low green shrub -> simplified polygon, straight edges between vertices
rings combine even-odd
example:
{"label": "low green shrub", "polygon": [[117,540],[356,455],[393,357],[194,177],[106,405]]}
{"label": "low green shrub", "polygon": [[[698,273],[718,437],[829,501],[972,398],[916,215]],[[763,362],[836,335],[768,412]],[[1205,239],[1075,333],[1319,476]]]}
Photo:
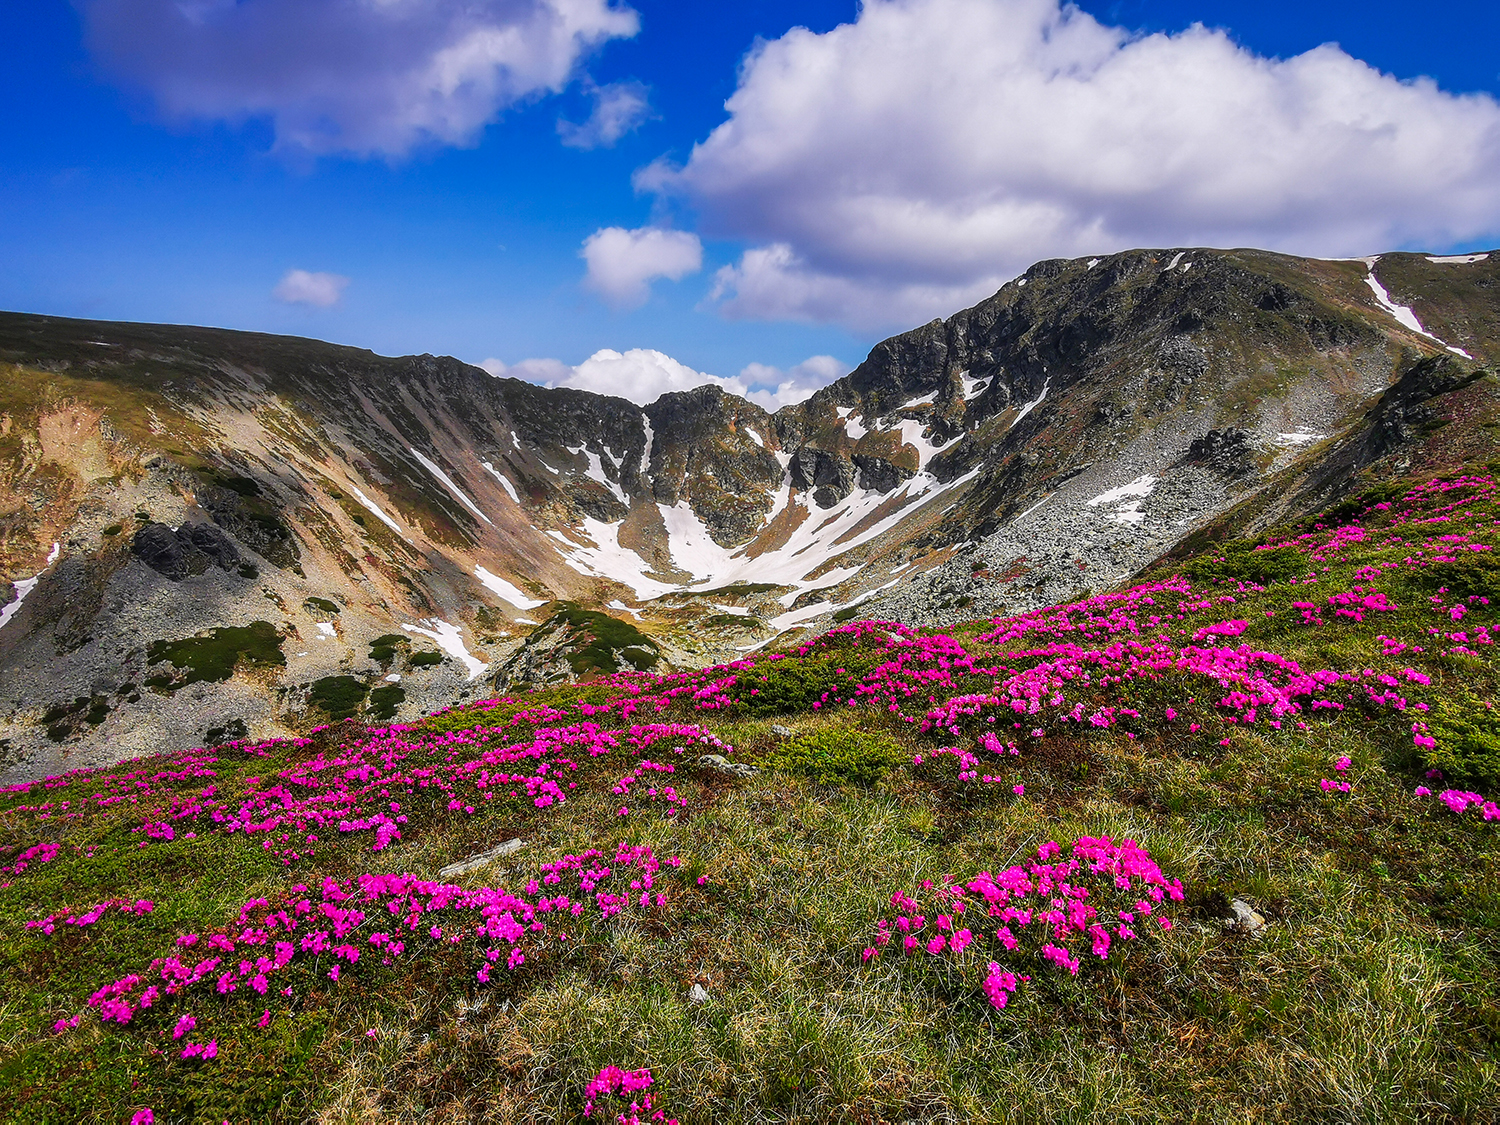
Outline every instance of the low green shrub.
{"label": "low green shrub", "polygon": [[1236,580],[1263,585],[1285,581],[1306,572],[1310,564],[1296,548],[1290,545],[1257,551],[1257,542],[1250,540],[1233,540],[1223,545],[1221,554],[1210,553],[1197,557],[1186,564],[1185,569],[1189,577],[1199,581],[1210,581],[1216,579]]}
{"label": "low green shrub", "polygon": [[1429,768],[1440,769],[1447,780],[1471,782],[1486,786],[1500,785],[1500,709],[1492,702],[1463,691],[1450,691],[1442,695],[1426,718],[1427,734],[1436,744],[1423,752],[1424,764]]}
{"label": "low green shrub", "polygon": [[783,744],[763,759],[769,767],[808,778],[819,783],[846,783],[863,786],[875,785],[887,772],[908,760],[908,755],[890,735],[844,727],[834,727],[810,732]]}
{"label": "low green shrub", "polygon": [[1423,588],[1431,590],[1446,588],[1450,593],[1462,598],[1477,596],[1489,598],[1492,606],[1500,606],[1500,559],[1495,551],[1479,551],[1463,550],[1452,558],[1432,562],[1419,570],[1410,572],[1413,580]]}
{"label": "low green shrub", "polygon": [[399,705],[406,699],[406,693],[398,684],[386,684],[371,690],[369,716],[377,721],[388,722],[395,718]]}
{"label": "low green shrub", "polygon": [[409,639],[401,634],[387,634],[378,637],[369,642],[370,654],[371,659],[383,665],[387,664],[393,660],[398,650],[409,646]]}
{"label": "low green shrub", "polygon": [[330,615],[340,614],[341,606],[329,599],[313,596],[306,599],[304,604],[307,609]]}
{"label": "low green shrub", "polygon": [[414,668],[420,668],[433,666],[442,662],[444,658],[443,653],[436,651],[420,651],[412,654],[409,659],[409,665]]}

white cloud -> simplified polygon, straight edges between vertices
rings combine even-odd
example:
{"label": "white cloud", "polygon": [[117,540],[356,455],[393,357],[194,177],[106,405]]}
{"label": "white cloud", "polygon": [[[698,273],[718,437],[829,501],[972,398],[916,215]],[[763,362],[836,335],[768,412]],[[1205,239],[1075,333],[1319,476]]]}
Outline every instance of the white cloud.
{"label": "white cloud", "polygon": [[652,227],[629,230],[617,226],[599,229],[584,241],[580,255],[588,262],[584,284],[617,308],[634,308],[647,300],[651,280],[663,277],[676,281],[702,268],[702,246],[697,236],[689,232]]}
{"label": "white cloud", "polygon": [[654,349],[632,349],[622,352],[604,348],[574,368],[555,359],[527,359],[510,366],[497,359],[487,359],[478,365],[493,375],[517,377],[548,386],[567,387],[625,398],[639,405],[647,405],[667,393],[713,384],[770,410],[806,399],[817,389],[845,375],[851,368],[831,356],[814,356],[786,370],[757,363],[748,364],[737,377],[721,377],[695,370]]}
{"label": "white cloud", "polygon": [[477,365],[495,377],[507,376],[545,385],[557,385],[570,376],[574,369],[560,360],[543,358],[525,359],[511,366],[496,358],[488,358]]}
{"label": "white cloud", "polygon": [[747,388],[742,395],[767,410],[773,412],[780,407],[804,401],[816,391],[849,373],[851,367],[832,356],[818,354],[786,370],[758,363],[752,363],[743,368],[738,381]]}
{"label": "white cloud", "polygon": [[606,0],[80,0],[91,50],[111,72],[150,91],[165,114],[175,118],[231,121],[270,118],[279,148],[309,152],[399,155],[422,143],[468,145],[507,106],[566,87],[584,56],[609,39],[634,36],[640,24],[636,12]]}
{"label": "white cloud", "polygon": [[725,121],[677,169],[660,161],[638,173],[637,186],[681,197],[698,211],[704,234],[752,244],[737,264],[718,272],[716,290],[727,315],[840,322],[859,329],[897,327],[957,308],[1043,257],[1097,255],[1135,246],[1250,245],[1328,257],[1361,254],[1417,243],[1444,245],[1500,233],[1500,106],[1490,95],[1450,95],[1426,79],[1398,82],[1329,44],[1285,61],[1259,57],[1201,25],[1174,35],[1131,36],[1057,0],[865,0],[856,21],[819,35],[801,27],[756,48],[746,59]]}
{"label": "white cloud", "polygon": [[590,117],[581,125],[560,118],[557,124],[558,132],[564,145],[581,149],[610,147],[620,138],[640,125],[649,115],[648,87],[638,82],[620,82],[589,89],[595,103]]}
{"label": "white cloud", "polygon": [[320,308],[330,307],[338,303],[350,281],[348,277],[326,272],[311,272],[299,269],[291,269],[282,278],[272,291],[273,298],[288,304],[303,304]]}

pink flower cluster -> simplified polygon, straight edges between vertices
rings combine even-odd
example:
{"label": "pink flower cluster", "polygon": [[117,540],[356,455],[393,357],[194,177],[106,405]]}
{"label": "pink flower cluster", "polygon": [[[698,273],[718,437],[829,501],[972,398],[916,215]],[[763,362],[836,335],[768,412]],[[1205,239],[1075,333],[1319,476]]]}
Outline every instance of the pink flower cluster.
{"label": "pink flower cluster", "polygon": [[666,1125],[677,1125],[677,1119],[665,1117],[665,1110],[653,1107],[652,1097],[648,1090],[653,1081],[651,1071],[645,1067],[631,1072],[612,1065],[606,1065],[587,1086],[584,1116],[591,1117],[598,1098],[609,1096],[632,1099],[629,1109],[618,1113],[616,1120],[620,1125],[643,1125],[644,1121],[662,1122]]}
{"label": "pink flower cluster", "polygon": [[78,926],[89,926],[96,922],[113,908],[126,915],[146,915],[154,910],[154,902],[144,899],[131,902],[121,899],[111,899],[99,904],[80,914],[65,912],[53,914],[38,920],[30,920],[25,923],[25,929],[39,929],[43,934],[51,935],[58,924]]}
{"label": "pink flower cluster", "polygon": [[[994,875],[985,870],[966,883],[954,881],[937,886],[925,881],[921,890],[931,893],[930,907],[899,891],[889,900],[898,913],[894,920],[878,919],[873,945],[863,950],[863,961],[875,961],[895,939],[906,955],[924,954],[968,963],[976,956],[969,949],[1002,949],[1012,955],[1029,940],[1037,955],[1076,976],[1081,962],[1068,943],[1087,942],[1092,955],[1106,960],[1114,943],[1136,939],[1138,926],[1154,917],[1160,929],[1171,929],[1171,921],[1160,909],[1164,900],[1182,901],[1181,881],[1167,879],[1143,847],[1129,839],[1116,843],[1108,837],[1081,837],[1073,843],[1070,857],[1059,861],[1061,846],[1051,841],[1039,847],[1036,860],[1012,866]],[[1004,1008],[1020,983],[1031,978],[1003,969],[998,961],[990,960],[983,987],[994,1008]]]}
{"label": "pink flower cluster", "polygon": [[[1461,814],[1471,807],[1480,807],[1484,820],[1500,820],[1500,805],[1474,792],[1448,789],[1441,791],[1438,795],[1439,800],[1453,812]],[[1418,786],[1414,791],[1415,796],[1431,796],[1431,790],[1424,786]]]}
{"label": "pink flower cluster", "polygon": [[[175,954],[153,960],[145,973],[133,973],[97,990],[87,1001],[103,1020],[126,1024],[162,999],[211,983],[214,992],[226,996],[245,986],[265,997],[288,966],[308,963],[334,981],[368,954],[388,966],[408,952],[408,944],[428,948],[469,942],[480,958],[476,979],[487,984],[494,963],[509,946],[506,968],[513,971],[525,961],[524,948],[543,949],[550,917],[581,917],[588,907],[607,919],[631,907],[665,907],[668,896],[656,886],[661,864],[649,846],[620,844],[612,861],[595,849],[541,866],[542,876],[527,883],[522,894],[488,886],[470,890],[405,874],[364,874],[345,884],[325,877],[317,893],[300,884],[278,905],[260,897],[243,904],[235,926],[219,934],[183,934],[176,939],[178,950],[198,950],[208,956],[188,961]],[[196,1017],[184,1015],[173,1028],[176,1040],[197,1026]],[[218,1048],[210,1044],[183,1056],[213,1058]],[[53,1025],[58,1032],[79,1025],[76,1017]],[[674,868],[681,864],[675,855],[665,862]]]}

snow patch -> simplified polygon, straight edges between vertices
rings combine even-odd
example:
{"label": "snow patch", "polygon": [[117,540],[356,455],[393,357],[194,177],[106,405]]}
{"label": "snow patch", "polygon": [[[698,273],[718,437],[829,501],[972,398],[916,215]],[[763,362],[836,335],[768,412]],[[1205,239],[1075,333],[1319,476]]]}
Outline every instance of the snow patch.
{"label": "snow patch", "polygon": [[335,638],[336,632],[334,625],[330,620],[325,622],[313,622],[319,632],[320,636],[314,639]]}
{"label": "snow patch", "polygon": [[768,624],[779,633],[798,623],[818,616],[835,608],[833,603],[825,600],[810,605],[797,610],[793,610],[771,619]]}
{"label": "snow patch", "polygon": [[1087,502],[1087,506],[1094,507],[1111,504],[1119,505],[1115,510],[1106,514],[1111,521],[1136,527],[1145,521],[1145,514],[1141,509],[1144,498],[1149,495],[1159,479],[1153,475],[1146,474],[1128,483],[1100,494]]}
{"label": "snow patch", "polygon": [[409,451],[440,481],[446,486],[453,495],[476,515],[487,523],[493,526],[493,522],[466,496],[438,465],[410,446]]}
{"label": "snow patch", "polygon": [[870,431],[860,420],[851,417],[856,407],[837,408],[836,413],[846,432],[853,440],[857,441]]}
{"label": "snow patch", "polygon": [[960,375],[962,397],[966,400],[971,400],[984,392],[989,385],[989,379],[972,379],[965,370]]}
{"label": "snow patch", "polygon": [[483,586],[507,602],[519,609],[526,610],[547,604],[546,600],[530,598],[521,590],[510,582],[494,574],[481,565],[476,565],[475,574]]}
{"label": "snow patch", "polygon": [[1360,260],[1366,262],[1368,269],[1366,283],[1374,293],[1377,303],[1404,326],[1442,345],[1449,351],[1469,359],[1473,358],[1467,351],[1449,344],[1426,330],[1422,325],[1411,308],[1407,306],[1397,305],[1391,300],[1388,293],[1375,276],[1373,271],[1375,263],[1379,260],[1379,256]]}
{"label": "snow patch", "polygon": [[715,603],[709,603],[712,609],[725,614],[736,616],[750,616],[751,611],[747,608],[730,605],[723,605]]}
{"label": "snow patch", "polygon": [[589,465],[585,475],[608,489],[622,504],[629,505],[629,499],[618,484],[608,479],[603,469],[602,461],[599,455],[590,450],[585,445],[576,448],[566,447],[573,456],[583,455],[588,459]]}
{"label": "snow patch", "polygon": [[1370,270],[1367,274],[1365,281],[1374,294],[1378,304],[1404,326],[1428,338],[1437,339],[1425,330],[1410,307],[1396,304],[1391,300],[1388,292],[1374,275],[1372,261]]}
{"label": "snow patch", "polygon": [[1087,269],[1091,270],[1097,266],[1100,263],[1101,259],[1097,258],[1091,258],[1087,264]]}
{"label": "snow patch", "polygon": [[468,679],[472,680],[484,672],[487,664],[468,653],[461,636],[461,628],[438,618],[429,618],[422,621],[422,627],[406,624],[400,626],[403,630],[430,638],[443,651],[465,665],[468,671]]}
{"label": "snow patch", "polygon": [[4,627],[20,608],[27,595],[37,586],[42,575],[60,556],[60,543],[55,541],[42,570],[32,577],[14,580],[15,598],[0,609],[0,628]]}
{"label": "snow patch", "polygon": [[1036,399],[1023,405],[1017,415],[1007,428],[1007,432],[1023,419],[1026,415],[1046,398],[1050,384],[1050,379],[1046,379],[1040,393]]}
{"label": "snow patch", "polygon": [[1181,261],[1187,252],[1179,250],[1168,265],[1162,272],[1169,272],[1175,269]]}
{"label": "snow patch", "polygon": [[1276,438],[1276,444],[1286,446],[1305,444],[1321,440],[1327,435],[1300,430],[1293,433],[1277,433]]}
{"label": "snow patch", "polygon": [[373,501],[366,496],[359,488],[349,484],[350,489],[361,504],[391,529],[403,538],[408,538],[402,528]]}
{"label": "snow patch", "polygon": [[1437,264],[1471,264],[1486,260],[1489,256],[1488,252],[1472,254],[1440,256],[1426,256],[1429,262]]}
{"label": "snow patch", "polygon": [[594,545],[578,545],[554,530],[547,533],[559,543],[559,551],[570,566],[581,573],[614,580],[631,588],[637,600],[646,601],[674,591],[679,587],[647,576],[650,565],[636,553],[619,545],[618,534],[623,522],[607,523],[585,516],[581,531]]}
{"label": "snow patch", "polygon": [[392,673],[384,677],[385,682],[392,683],[399,683],[401,679],[401,674]]}
{"label": "snow patch", "polygon": [[648,417],[642,413],[642,419],[645,437],[645,442],[641,459],[640,472],[643,476],[648,472],[654,441],[654,432]]}
{"label": "snow patch", "polygon": [[941,450],[946,443],[936,444],[923,438],[923,432],[927,427],[925,423],[919,420],[903,420],[894,429],[901,434],[902,443],[911,445],[917,450],[919,458],[918,471],[924,470],[933,456]]}
{"label": "snow patch", "polygon": [[500,482],[503,488],[514,502],[520,504],[518,493],[514,485],[508,478],[495,469],[492,463],[483,460],[480,465]]}
{"label": "snow patch", "polygon": [[743,430],[746,436],[753,440],[756,444],[762,448],[766,448],[765,442],[760,434],[746,426]]}
{"label": "snow patch", "polygon": [[642,618],[642,612],[625,605],[620,599],[615,599],[608,603],[606,607],[612,609],[630,614],[638,620]]}
{"label": "snow patch", "polygon": [[1148,474],[1139,477],[1128,483],[1102,493],[1087,502],[1087,506],[1092,507],[1117,503],[1128,498],[1137,497],[1145,498],[1150,493],[1159,479],[1153,475]]}

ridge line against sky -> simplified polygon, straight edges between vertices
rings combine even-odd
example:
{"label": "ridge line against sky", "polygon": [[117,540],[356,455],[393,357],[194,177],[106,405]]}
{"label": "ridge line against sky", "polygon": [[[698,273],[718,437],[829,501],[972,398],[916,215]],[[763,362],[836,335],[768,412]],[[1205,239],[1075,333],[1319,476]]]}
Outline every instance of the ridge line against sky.
{"label": "ridge line against sky", "polygon": [[1497,6],[1458,1],[1424,22],[1394,3],[1209,0],[1104,0],[1063,7],[1055,0],[777,0],[738,6],[596,0],[41,0],[0,14],[0,236],[13,267],[0,282],[0,307],[100,318],[190,322],[336,338],[388,353],[450,351],[512,375],[646,400],[709,380],[774,410],[845,373],[877,339],[975,303],[1038,259],[1108,254],[1137,246],[1250,246],[1330,257],[1412,248],[1451,253],[1500,243],[1500,65],[1486,45],[1500,40]]}

